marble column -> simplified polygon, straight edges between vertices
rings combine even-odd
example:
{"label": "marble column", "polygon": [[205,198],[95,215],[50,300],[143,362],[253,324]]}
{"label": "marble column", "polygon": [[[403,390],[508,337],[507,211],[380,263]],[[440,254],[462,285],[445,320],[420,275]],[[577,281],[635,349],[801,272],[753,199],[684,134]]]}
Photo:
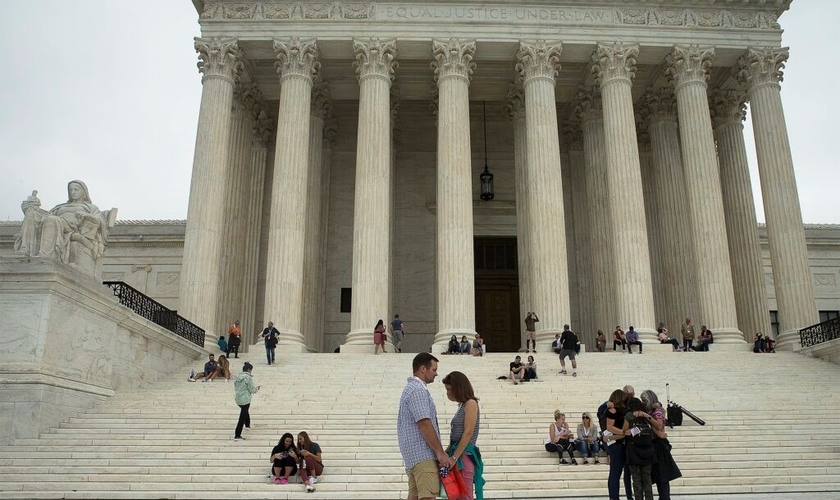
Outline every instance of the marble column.
{"label": "marble column", "polygon": [[[529,200],[527,170],[526,127],[525,116],[526,110],[524,93],[521,87],[517,85],[512,85],[507,93],[506,109],[513,125],[514,141],[514,160],[516,195],[515,204],[516,209],[519,303],[520,318],[523,322],[528,312],[532,310],[530,247],[528,225],[528,208]],[[525,345],[524,323],[519,325],[522,346]]]}
{"label": "marble column", "polygon": [[243,287],[246,225],[246,189],[249,173],[253,120],[251,114],[251,93],[257,89],[249,84],[239,83],[235,86],[231,116],[227,177],[225,181],[226,188],[222,203],[226,209],[222,225],[227,230],[219,261],[220,291],[215,309],[220,312],[217,322],[217,327],[220,332],[226,332],[229,325],[239,319],[242,333],[242,346],[239,351],[247,352],[249,346],[254,340],[253,324],[245,324],[242,317],[243,305],[241,291]]}
{"label": "marble column", "polygon": [[[324,127],[321,176],[321,190],[324,194],[321,198],[321,226],[320,235],[321,239],[319,257],[320,261],[314,281],[319,284],[321,289],[326,291],[327,281],[327,266],[329,230],[330,186],[332,162],[332,152],[336,141],[337,129],[335,117],[329,117],[325,123]],[[324,349],[325,339],[326,293],[316,296],[315,315],[318,320],[315,326],[316,330],[316,343],[313,347],[321,353]]]}
{"label": "marble column", "polygon": [[264,326],[257,323],[256,309],[259,281],[259,246],[262,226],[265,170],[269,145],[273,139],[274,131],[273,121],[268,115],[265,103],[259,95],[254,102],[252,113],[254,117],[249,162],[249,178],[247,190],[247,228],[244,236],[245,244],[242,287],[242,294],[243,311],[241,320],[243,325],[252,327],[248,330],[254,333]]}
{"label": "marble column", "polygon": [[195,38],[195,48],[200,57],[199,70],[203,75],[202,80],[203,85],[191,182],[181,277],[179,314],[204,329],[208,344],[213,344],[220,334],[225,335],[226,331],[218,331],[218,312],[215,307],[208,308],[207,304],[216,304],[219,293],[219,261],[222,243],[225,233],[222,224],[226,207],[220,201],[224,195],[228,164],[230,125],[230,112],[233,96],[234,82],[241,70],[241,54],[235,38]]}
{"label": "marble column", "polygon": [[593,325],[595,330],[602,329],[608,337],[616,324],[615,301],[615,278],[612,257],[612,227],[609,208],[612,202],[607,189],[607,174],[606,151],[604,135],[602,103],[598,89],[581,87],[576,95],[574,112],[581,124],[585,169],[586,200],[589,216],[589,242],[591,269],[591,294],[593,306]]}
{"label": "marble column", "polygon": [[595,305],[592,294],[592,264],[590,244],[590,234],[592,228],[588,203],[587,180],[587,171],[581,125],[579,121],[564,123],[563,132],[564,143],[568,145],[568,164],[570,172],[570,198],[573,223],[572,233],[574,244],[575,266],[577,281],[576,301],[578,316],[578,323],[574,328],[581,340],[587,344],[587,349],[595,350],[594,340],[597,329],[593,318]]}
{"label": "marble column", "polygon": [[748,85],[750,106],[757,153],[758,167],[763,196],[772,268],[780,325],[780,335],[777,346],[781,349],[794,349],[798,347],[798,330],[819,322],[815,299],[812,274],[809,266],[800,206],[789,140],[780,92],[780,83],[783,77],[783,69],[789,55],[787,48],[751,48],[740,59],[739,78]]}
{"label": "marble column", "polygon": [[437,190],[437,251],[438,331],[435,335],[433,353],[445,348],[451,335],[473,337],[475,333],[474,237],[469,102],[469,85],[476,64],[472,62],[476,48],[474,41],[462,42],[455,37],[448,40],[433,40],[433,66],[438,89]]}
{"label": "marble column", "polygon": [[654,192],[658,209],[656,214],[658,234],[655,244],[659,246],[662,266],[662,279],[660,285],[664,292],[664,314],[660,314],[659,319],[665,322],[673,338],[678,338],[678,328],[686,317],[696,318],[694,287],[696,282],[694,263],[694,244],[688,216],[686,212],[687,198],[683,169],[675,98],[672,88],[648,89],[642,100],[642,116],[650,137],[651,145]]}
{"label": "marble column", "polygon": [[562,332],[564,323],[571,323],[570,312],[569,281],[566,253],[566,234],[559,146],[559,136],[555,94],[556,75],[559,71],[560,44],[538,40],[532,43],[520,42],[516,68],[522,78],[525,97],[525,106],[527,162],[528,223],[527,230],[529,234],[531,277],[531,294],[532,310],[536,312],[541,321],[537,325],[537,341],[540,350],[547,350],[556,333]]}
{"label": "marble column", "polygon": [[391,179],[390,89],[396,67],[396,43],[392,40],[372,39],[353,41],[356,61],[354,65],[358,77],[360,89],[354,206],[351,326],[345,342],[341,347],[341,352],[373,352],[372,331],[380,318],[388,325],[391,215],[390,197]]}
{"label": "marble column", "polygon": [[322,243],[322,197],[326,196],[322,186],[323,150],[323,140],[325,121],[330,113],[330,92],[326,83],[320,82],[313,87],[309,132],[309,172],[306,199],[306,221],[304,251],[304,291],[302,331],[307,349],[311,351],[317,350],[318,338],[318,323],[325,319],[318,314],[319,297],[325,295],[323,284],[317,280],[319,273],[318,268],[321,264],[320,251]]}
{"label": "marble column", "polygon": [[650,136],[646,128],[642,125],[637,111],[636,115],[640,166],[643,190],[643,194],[651,269],[651,276],[654,304],[655,317],[658,325],[662,320],[665,309],[665,292],[661,284],[663,280],[663,268],[661,260],[661,249],[659,245],[660,236],[658,224],[659,206],[658,199],[654,196],[655,188]]}
{"label": "marble column", "polygon": [[711,99],[714,130],[717,146],[723,199],[735,296],[738,324],[747,342],[751,342],[756,332],[770,332],[770,326],[763,263],[757,226],[757,221],[742,124],[746,116],[746,92],[738,89],[716,91]]}
{"label": "marble column", "polygon": [[676,46],[666,59],[666,73],[674,87],[677,104],[685,183],[685,199],[693,236],[696,279],[696,294],[699,316],[694,318],[695,324],[705,324],[714,332],[716,344],[744,343],[743,334],[738,327],[720,180],[707,94],[707,81],[715,49],[694,46]]}
{"label": "marble column", "polygon": [[306,348],[302,331],[302,313],[304,262],[304,249],[306,222],[306,200],[309,172],[309,130],[313,82],[319,69],[317,42],[313,39],[305,40],[293,37],[288,41],[274,40],[274,48],[277,54],[276,68],[280,78],[281,90],[279,103],[274,172],[272,183],[272,202],[268,244],[264,315],[267,321],[273,321],[280,334],[278,350],[288,352],[304,352]]}
{"label": "marble column", "polygon": [[612,242],[616,297],[616,323],[625,328],[633,324],[642,339],[653,340],[655,333],[655,319],[649,251],[635,119],[631,92],[632,80],[635,74],[638,45],[624,46],[620,41],[610,45],[599,44],[593,56],[593,71],[597,76],[601,91],[604,115],[604,135],[606,147],[607,191],[611,201],[609,210],[612,226]]}

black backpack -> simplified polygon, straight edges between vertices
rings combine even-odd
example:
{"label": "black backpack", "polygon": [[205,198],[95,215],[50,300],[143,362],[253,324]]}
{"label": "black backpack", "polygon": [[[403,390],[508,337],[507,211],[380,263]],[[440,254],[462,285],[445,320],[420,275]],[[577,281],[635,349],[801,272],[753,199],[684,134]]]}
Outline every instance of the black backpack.
{"label": "black backpack", "polygon": [[668,425],[672,427],[677,426],[681,426],[683,422],[683,414],[682,407],[674,403],[669,403],[667,409],[667,421]]}
{"label": "black backpack", "polygon": [[641,447],[652,446],[653,432],[649,422],[646,419],[633,417],[632,413],[628,413],[625,418],[630,423],[631,435],[627,437],[628,444]]}

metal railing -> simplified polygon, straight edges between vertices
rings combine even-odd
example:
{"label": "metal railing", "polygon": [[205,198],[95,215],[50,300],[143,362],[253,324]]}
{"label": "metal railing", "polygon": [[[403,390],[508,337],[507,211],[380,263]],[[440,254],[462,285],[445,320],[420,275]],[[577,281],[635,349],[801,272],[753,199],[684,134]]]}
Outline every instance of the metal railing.
{"label": "metal railing", "polygon": [[799,330],[800,338],[801,347],[808,347],[840,338],[840,316],[821,323]]}
{"label": "metal railing", "polygon": [[111,288],[121,304],[131,309],[136,313],[200,347],[204,346],[205,331],[168,308],[122,281],[104,281],[103,284]]}

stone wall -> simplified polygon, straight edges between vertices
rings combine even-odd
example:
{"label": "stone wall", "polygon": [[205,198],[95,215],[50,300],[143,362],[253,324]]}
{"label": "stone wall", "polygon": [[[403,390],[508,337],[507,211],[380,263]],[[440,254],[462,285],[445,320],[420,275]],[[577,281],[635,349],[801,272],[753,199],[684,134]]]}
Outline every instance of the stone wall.
{"label": "stone wall", "polygon": [[117,392],[148,386],[205,354],[204,350],[141,317],[119,303],[108,288],[94,282],[68,266],[50,259],[0,256],[0,317],[5,328],[0,343],[0,443],[7,444],[18,438],[35,437]]}

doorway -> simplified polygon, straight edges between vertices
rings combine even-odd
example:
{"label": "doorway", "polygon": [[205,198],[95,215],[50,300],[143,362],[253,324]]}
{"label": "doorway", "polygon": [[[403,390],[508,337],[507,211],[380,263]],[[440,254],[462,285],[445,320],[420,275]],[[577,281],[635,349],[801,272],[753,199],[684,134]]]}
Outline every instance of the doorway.
{"label": "doorway", "polygon": [[519,302],[517,245],[516,238],[504,237],[476,237],[474,243],[475,262],[476,324],[476,331],[481,334],[490,352],[517,352],[522,344],[521,336]]}

